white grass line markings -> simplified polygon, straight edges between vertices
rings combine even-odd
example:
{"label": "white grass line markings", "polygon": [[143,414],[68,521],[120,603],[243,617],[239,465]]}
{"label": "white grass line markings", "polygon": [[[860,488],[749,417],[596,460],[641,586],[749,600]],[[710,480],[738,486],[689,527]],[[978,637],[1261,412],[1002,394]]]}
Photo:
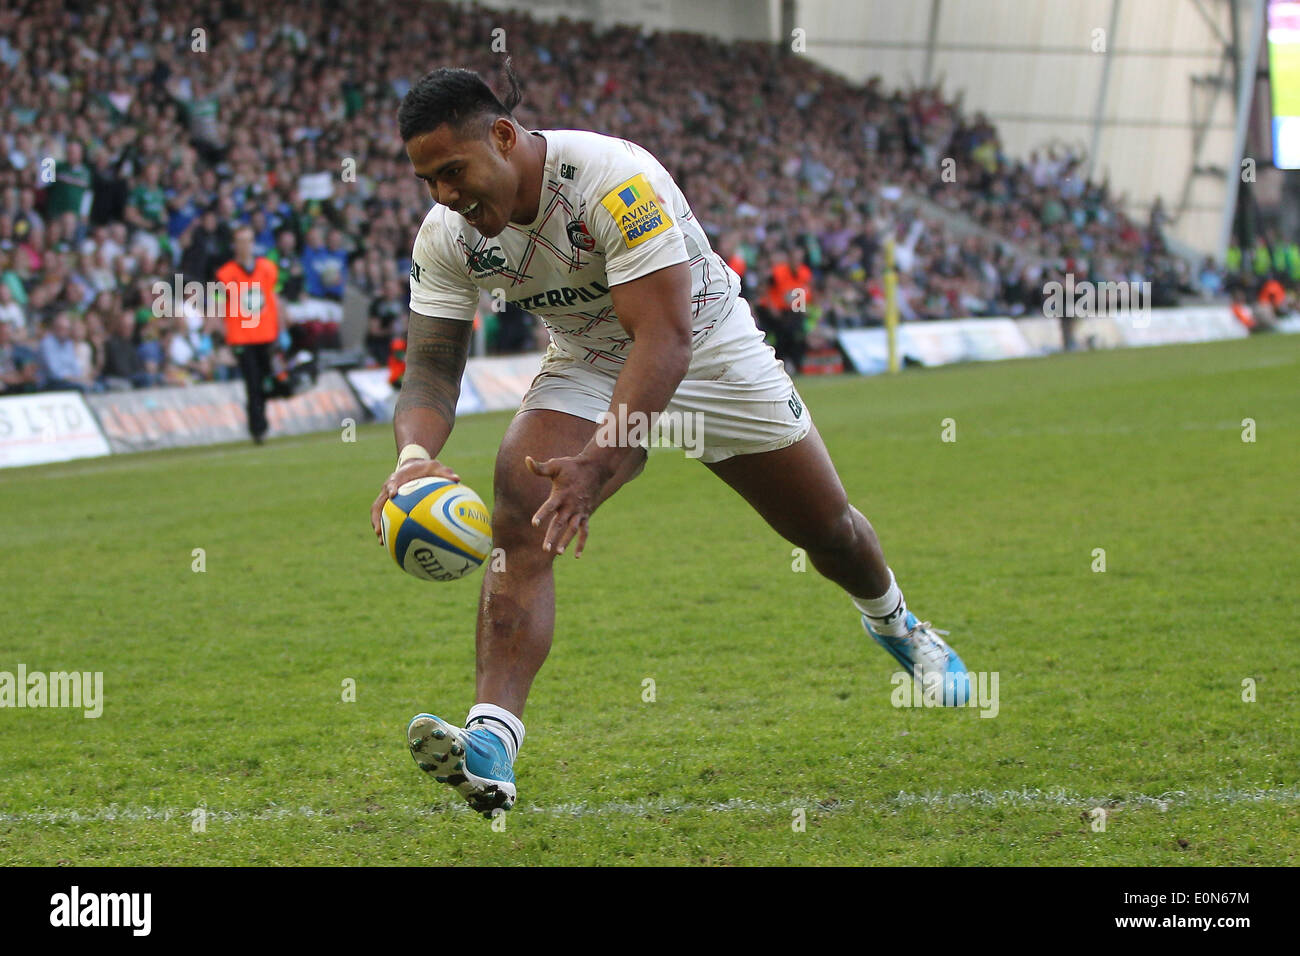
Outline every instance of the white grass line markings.
{"label": "white grass line markings", "polygon": [[[512,812],[516,815],[566,817],[603,816],[669,816],[688,812],[786,814],[797,807],[814,812],[837,813],[852,809],[868,811],[894,811],[918,806],[930,809],[1100,807],[1111,809],[1153,809],[1160,811],[1201,806],[1259,804],[1287,805],[1300,803],[1300,788],[1230,789],[1195,791],[1168,791],[1159,795],[1133,794],[1088,797],[1059,788],[1047,789],[944,791],[913,793],[904,791],[886,799],[874,801],[799,799],[769,802],[739,798],[715,802],[677,802],[665,799],[596,803],[577,802],[547,806],[521,804]],[[204,807],[207,823],[301,819],[339,820],[395,815],[432,815],[445,812],[468,813],[468,807],[439,800],[431,805],[384,807],[371,812],[363,809],[343,811],[327,808],[272,806],[255,810],[225,810]],[[112,805],[94,810],[54,809],[0,814],[0,824],[18,825],[114,822],[148,822],[191,821],[194,808],[159,808]],[[435,791],[430,797],[444,797]]]}

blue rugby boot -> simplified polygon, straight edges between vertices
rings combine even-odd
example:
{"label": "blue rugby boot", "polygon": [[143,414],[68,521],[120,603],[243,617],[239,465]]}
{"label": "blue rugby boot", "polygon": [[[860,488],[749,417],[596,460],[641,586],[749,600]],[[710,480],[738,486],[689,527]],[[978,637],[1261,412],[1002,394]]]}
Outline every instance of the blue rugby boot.
{"label": "blue rugby boot", "polygon": [[929,622],[920,622],[910,610],[906,620],[908,633],[900,638],[878,634],[871,627],[866,614],[862,615],[863,626],[873,639],[888,651],[913,678],[921,680],[923,687],[933,687],[942,682],[944,706],[965,706],[970,698],[970,684],[969,675],[963,661],[943,638],[950,632],[934,629]]}
{"label": "blue rugby boot", "polygon": [[431,714],[418,714],[408,725],[407,734],[409,749],[419,768],[431,774],[437,782],[447,784],[464,797],[474,811],[491,819],[495,810],[509,810],[515,802],[516,790],[512,764],[504,745],[494,733],[482,728],[466,729],[454,726]]}

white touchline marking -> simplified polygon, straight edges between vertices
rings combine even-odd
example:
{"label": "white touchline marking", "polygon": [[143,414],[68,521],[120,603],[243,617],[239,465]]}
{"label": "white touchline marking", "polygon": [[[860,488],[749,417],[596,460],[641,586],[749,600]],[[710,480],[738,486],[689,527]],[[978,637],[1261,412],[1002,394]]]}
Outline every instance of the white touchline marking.
{"label": "white touchline marking", "polygon": [[[1043,425],[1015,428],[979,428],[977,424],[971,427],[976,430],[969,431],[967,440],[996,440],[1051,436],[1073,437],[1078,436],[1135,435],[1149,434],[1162,437],[1169,431],[1176,428],[1181,431],[1239,431],[1241,427],[1240,421],[1224,421],[1220,422],[1188,422],[1165,424],[1112,424],[1090,425],[1077,424],[1061,425]],[[885,432],[873,433],[873,441],[904,441],[928,443],[935,441],[929,431],[923,430],[892,434]]]}
{"label": "white touchline marking", "polygon": [[[511,813],[515,815],[543,815],[555,817],[669,815],[693,812],[787,813],[798,807],[816,812],[839,813],[848,810],[888,811],[917,807],[932,809],[961,809],[991,807],[1053,808],[1062,807],[1166,810],[1208,805],[1265,804],[1286,805],[1300,802],[1300,788],[1246,789],[1223,789],[1211,791],[1168,791],[1159,795],[1129,794],[1119,797],[1084,796],[1058,788],[1046,789],[903,792],[882,800],[824,800],[791,798],[776,803],[740,798],[716,802],[676,802],[665,799],[596,803],[577,802],[545,806],[518,804]],[[446,812],[471,813],[466,804],[450,803],[435,805],[385,807],[375,812],[360,810],[341,812],[331,808],[272,806],[257,810],[227,810],[204,808],[208,822],[267,821],[290,819],[347,819],[397,815],[429,816]],[[112,805],[95,810],[55,809],[0,814],[0,824],[28,824],[190,821],[195,808],[159,808]]]}

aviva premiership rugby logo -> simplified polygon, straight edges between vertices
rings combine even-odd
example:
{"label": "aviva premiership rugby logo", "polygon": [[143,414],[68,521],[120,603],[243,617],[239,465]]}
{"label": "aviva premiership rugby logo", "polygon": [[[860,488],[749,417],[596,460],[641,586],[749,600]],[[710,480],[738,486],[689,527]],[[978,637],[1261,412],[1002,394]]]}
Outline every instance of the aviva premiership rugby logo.
{"label": "aviva premiership rugby logo", "polygon": [[499,271],[506,263],[502,250],[495,245],[482,250],[467,250],[467,264],[472,273],[477,277],[483,277]]}
{"label": "aviva premiership rugby logo", "polygon": [[573,246],[583,251],[592,252],[596,246],[596,240],[589,232],[584,222],[580,220],[575,220],[568,223],[567,228],[568,239]]}
{"label": "aviva premiership rugby logo", "polygon": [[616,187],[602,199],[602,205],[608,210],[624,237],[626,245],[631,248],[663,232],[672,226],[673,222],[656,201],[656,194],[644,174],[640,174]]}

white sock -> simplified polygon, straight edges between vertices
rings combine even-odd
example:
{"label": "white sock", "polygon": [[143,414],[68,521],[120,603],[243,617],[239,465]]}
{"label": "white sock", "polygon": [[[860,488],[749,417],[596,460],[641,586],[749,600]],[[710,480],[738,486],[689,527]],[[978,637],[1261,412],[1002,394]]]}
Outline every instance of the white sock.
{"label": "white sock", "polygon": [[466,728],[476,723],[483,729],[493,733],[501,740],[512,763],[515,759],[524,739],[525,729],[520,719],[509,711],[494,704],[478,703],[472,707],[466,720]]}
{"label": "white sock", "polygon": [[855,606],[868,617],[872,628],[876,633],[886,636],[902,637],[908,633],[906,624],[908,613],[907,604],[890,568],[890,586],[883,596],[875,598],[853,598]]}

